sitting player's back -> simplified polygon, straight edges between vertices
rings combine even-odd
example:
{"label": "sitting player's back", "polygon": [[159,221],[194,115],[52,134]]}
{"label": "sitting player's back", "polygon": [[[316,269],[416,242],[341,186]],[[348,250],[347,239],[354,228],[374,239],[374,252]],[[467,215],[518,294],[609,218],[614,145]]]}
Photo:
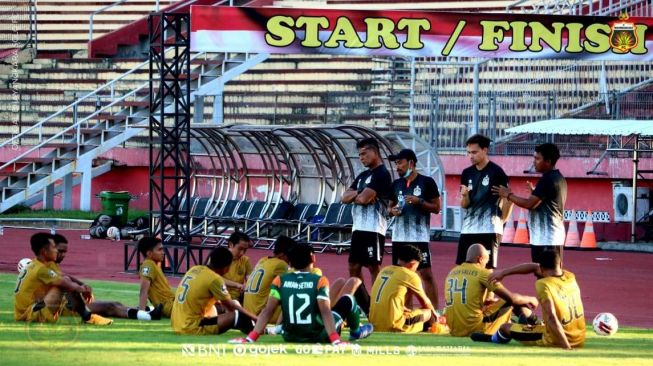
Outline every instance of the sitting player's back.
{"label": "sitting player's back", "polygon": [[289,342],[314,342],[325,341],[329,336],[324,332],[324,327],[317,301],[319,299],[329,300],[328,283],[326,277],[306,272],[295,272],[282,275],[274,280],[271,287],[271,292],[278,291],[281,303],[283,318],[284,339]]}
{"label": "sitting player's back", "polygon": [[19,274],[14,292],[15,299],[14,306],[14,318],[18,321],[28,321],[30,307],[37,301],[43,298],[51,287],[51,283],[60,277],[58,273],[51,267],[41,262],[37,259],[33,259],[31,263]]}
{"label": "sitting player's back", "polygon": [[[540,302],[548,301],[552,302],[552,306],[563,328],[564,333],[571,347],[581,347],[584,345],[586,333],[586,326],[583,307],[580,290],[573,273],[565,270],[561,276],[551,276],[539,279],[536,283],[537,296]],[[552,336],[550,328],[546,326],[541,341],[542,345],[549,346],[555,346],[556,344]]]}

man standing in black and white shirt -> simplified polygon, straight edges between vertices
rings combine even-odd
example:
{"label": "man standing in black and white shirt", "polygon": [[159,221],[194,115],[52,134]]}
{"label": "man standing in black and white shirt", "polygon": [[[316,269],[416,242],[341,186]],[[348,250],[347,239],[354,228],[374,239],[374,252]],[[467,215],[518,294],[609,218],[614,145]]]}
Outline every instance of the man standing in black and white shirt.
{"label": "man standing in black and white shirt", "polygon": [[535,187],[528,183],[531,194],[527,199],[513,194],[510,188],[500,185],[492,188],[493,192],[521,207],[529,210],[528,226],[530,233],[531,255],[533,262],[540,263],[541,253],[545,251],[557,251],[561,259],[565,239],[564,218],[564,210],[567,194],[567,184],[565,179],[555,166],[560,156],[559,148],[555,144],[547,143],[535,147],[533,165],[536,171],[543,175]]}
{"label": "man standing in black and white shirt", "polygon": [[392,186],[394,195],[390,202],[389,214],[395,216],[392,234],[392,265],[398,265],[398,255],[401,251],[400,247],[407,245],[414,245],[420,250],[422,257],[417,271],[422,279],[425,293],[435,308],[439,306],[437,288],[434,279],[431,266],[431,255],[429,247],[430,235],[430,225],[431,213],[438,213],[440,209],[440,196],[436,182],[430,177],[419,174],[416,170],[417,158],[413,150],[403,149],[398,154],[389,156],[389,160],[394,161],[399,178],[394,181]]}
{"label": "man standing in black and white shirt", "polygon": [[459,265],[465,262],[468,248],[475,243],[481,243],[490,253],[490,258],[487,264],[487,268],[496,268],[498,259],[498,252],[503,230],[503,225],[506,219],[510,215],[512,208],[512,203],[493,194],[491,190],[492,186],[508,186],[508,178],[502,168],[489,160],[488,151],[491,140],[485,136],[478,134],[470,137],[466,142],[467,155],[473,165],[462,171],[460,188],[461,198],[461,207],[465,209],[457,253],[456,264]]}
{"label": "man standing in black and white shirt", "polygon": [[351,277],[357,277],[363,280],[362,267],[367,267],[374,282],[379,272],[383,254],[387,224],[386,216],[387,202],[391,196],[391,187],[392,181],[390,173],[384,165],[380,154],[378,142],[373,138],[368,138],[357,142],[360,162],[368,169],[358,175],[347,191],[342,194],[341,201],[346,204],[353,203],[352,211],[353,221],[351,248],[349,256],[349,272]]}

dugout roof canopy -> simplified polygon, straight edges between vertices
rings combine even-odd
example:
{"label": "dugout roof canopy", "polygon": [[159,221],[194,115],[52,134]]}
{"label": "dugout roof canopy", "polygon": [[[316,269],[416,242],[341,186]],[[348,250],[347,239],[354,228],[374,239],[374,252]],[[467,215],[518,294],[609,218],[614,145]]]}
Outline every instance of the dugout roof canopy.
{"label": "dugout roof canopy", "polygon": [[530,123],[507,129],[506,131],[511,134],[526,133],[558,134],[565,135],[593,135],[626,136],[636,135],[645,136],[653,136],[653,120],[610,120],[588,119],[555,119],[553,120],[547,120]]}

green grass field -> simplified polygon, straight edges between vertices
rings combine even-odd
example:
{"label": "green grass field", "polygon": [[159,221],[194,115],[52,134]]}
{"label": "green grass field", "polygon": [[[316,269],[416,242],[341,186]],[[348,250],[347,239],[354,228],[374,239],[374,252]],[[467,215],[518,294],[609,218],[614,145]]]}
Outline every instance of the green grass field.
{"label": "green grass field", "polygon": [[[441,365],[525,365],[565,363],[576,365],[650,365],[653,358],[653,330],[622,328],[613,337],[598,337],[588,328],[588,338],[585,348],[571,351],[523,346],[515,342],[503,346],[474,343],[470,340],[424,334],[416,335],[402,335],[386,333],[376,333],[359,343],[360,348],[347,348],[336,355],[330,346],[284,344],[280,336],[263,336],[255,345],[235,346],[226,344],[227,340],[242,335],[234,330],[219,336],[178,336],[172,332],[168,321],[142,322],[118,319],[109,327],[79,325],[76,318],[62,318],[59,325],[46,325],[18,323],[13,321],[13,292],[16,276],[12,274],[0,274],[0,291],[5,295],[0,298],[0,365],[78,365],[87,363],[97,365],[131,365],[157,364],[178,365],[217,364],[276,365],[341,365],[356,362],[376,365],[397,365],[402,362],[418,365],[423,362],[437,362]],[[95,292],[96,299],[117,300],[129,305],[137,301],[138,285],[104,281],[89,281]]]}

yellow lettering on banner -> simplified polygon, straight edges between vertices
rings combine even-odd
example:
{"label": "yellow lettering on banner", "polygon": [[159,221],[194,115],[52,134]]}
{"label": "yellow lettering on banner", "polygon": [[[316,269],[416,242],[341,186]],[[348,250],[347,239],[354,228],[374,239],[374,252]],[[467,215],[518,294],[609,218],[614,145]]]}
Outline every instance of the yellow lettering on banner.
{"label": "yellow lettering on banner", "polygon": [[512,42],[509,49],[516,52],[522,52],[527,50],[527,46],[525,42],[525,30],[528,25],[528,22],[522,22],[516,21],[510,23],[512,30]]}
{"label": "yellow lettering on banner", "polygon": [[579,53],[583,51],[583,47],[582,47],[580,39],[581,31],[583,27],[583,23],[568,23],[566,26],[568,33],[567,45],[565,51],[569,53]]}
{"label": "yellow lettering on banner", "polygon": [[605,24],[600,24],[596,23],[588,26],[585,30],[585,41],[583,42],[583,46],[586,51],[592,53],[603,53],[609,50],[611,47],[609,40],[611,29],[609,25]]}
{"label": "yellow lettering on banner", "polygon": [[294,26],[294,18],[287,16],[275,16],[270,18],[266,24],[267,33],[265,35],[265,40],[269,45],[277,47],[284,47],[290,45],[295,39],[295,32],[290,27]]}
{"label": "yellow lettering on banner", "polygon": [[638,43],[636,47],[629,51],[633,54],[646,54],[648,50],[645,46],[645,41],[646,31],[648,28],[648,26],[641,24],[637,24],[636,27],[636,31],[635,31],[638,39]]}
{"label": "yellow lettering on banner", "polygon": [[481,21],[480,24],[482,27],[482,38],[481,43],[478,48],[483,51],[494,51],[498,49],[498,44],[494,41],[502,42],[504,38],[504,31],[510,30],[510,24],[506,21]]}
{"label": "yellow lettering on banner", "polygon": [[402,18],[398,23],[398,29],[401,30],[407,28],[407,33],[406,40],[403,44],[403,47],[407,49],[420,49],[424,47],[424,45],[421,41],[421,30],[427,31],[431,29],[431,23],[426,19],[412,19]]}
{"label": "yellow lettering on banner", "polygon": [[349,19],[345,17],[339,17],[329,39],[324,43],[324,47],[333,48],[339,47],[340,43],[344,41],[344,47],[349,48],[360,48],[364,45],[359,38],[357,33],[354,28]]}
{"label": "yellow lettering on banner", "polygon": [[558,53],[562,50],[562,30],[566,25],[563,23],[552,23],[551,26],[555,29],[552,31],[550,30],[540,22],[529,22],[529,26],[531,29],[531,44],[528,50],[535,52],[539,52],[543,50],[543,48],[540,42],[542,41],[548,45],[553,50]]}
{"label": "yellow lettering on banner", "polygon": [[[396,37],[393,33],[395,24],[391,19],[383,18],[367,18],[364,20],[367,25],[367,36],[365,44],[365,48],[376,49],[380,48],[384,45],[390,49],[396,49],[400,47]],[[379,39],[383,40],[380,43]]]}
{"label": "yellow lettering on banner", "polygon": [[320,47],[322,43],[319,38],[319,34],[320,28],[324,29],[328,28],[329,24],[328,18],[324,17],[299,17],[296,22],[297,28],[305,27],[305,39],[301,43],[302,46],[311,48],[315,48]]}

